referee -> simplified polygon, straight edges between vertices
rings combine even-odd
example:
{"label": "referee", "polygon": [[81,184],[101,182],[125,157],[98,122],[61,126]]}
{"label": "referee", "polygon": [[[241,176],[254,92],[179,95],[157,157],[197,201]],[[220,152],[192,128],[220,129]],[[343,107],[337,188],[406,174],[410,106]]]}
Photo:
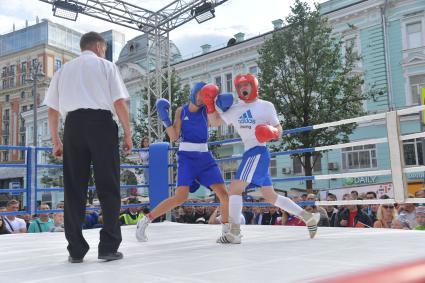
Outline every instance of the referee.
{"label": "referee", "polygon": [[[84,257],[89,250],[89,246],[82,234],[82,228],[85,212],[88,184],[91,164],[93,164],[96,188],[97,194],[101,205],[104,225],[100,232],[100,240],[98,248],[98,258],[107,261],[122,259],[124,255],[117,251],[122,240],[119,220],[120,206],[120,164],[118,134],[118,127],[114,119],[117,115],[124,130],[123,150],[127,154],[131,151],[132,147],[128,108],[126,102],[129,96],[116,65],[104,59],[107,46],[101,35],[95,32],[90,32],[83,35],[80,41],[81,55],[66,64],[56,72],[51,81],[44,103],[48,108],[48,117],[52,140],[54,156],[59,157],[63,154],[64,190],[65,197],[64,204],[65,235],[68,242],[69,262],[74,263],[82,262]],[[64,136],[63,146],[58,133],[59,116],[65,119]]]}

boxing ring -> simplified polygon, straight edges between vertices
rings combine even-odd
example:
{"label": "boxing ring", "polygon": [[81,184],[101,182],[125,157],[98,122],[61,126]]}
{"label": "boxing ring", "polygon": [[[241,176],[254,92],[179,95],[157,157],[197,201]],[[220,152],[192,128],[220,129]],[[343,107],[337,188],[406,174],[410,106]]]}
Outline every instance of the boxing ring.
{"label": "boxing ring", "polygon": [[[93,281],[118,282],[141,280],[154,282],[305,282],[425,282],[424,232],[383,229],[320,228],[316,239],[309,240],[305,227],[247,225],[243,227],[243,243],[239,245],[217,245],[215,240],[219,233],[219,226],[210,225],[179,224],[167,222],[150,225],[148,233],[149,243],[138,243],[135,238],[135,226],[123,227],[123,242],[120,249],[124,254],[125,260],[99,264],[97,258],[98,230],[83,230],[91,249],[84,264],[74,265],[66,263],[67,255],[64,235],[59,233],[5,235],[0,237],[1,263],[8,268],[0,269],[0,278],[8,278],[12,270],[16,282],[51,282],[59,280],[65,282],[89,282]],[[335,174],[273,178],[273,182],[282,182],[336,179],[361,176],[378,176],[391,175],[395,195],[389,199],[335,201],[337,202],[316,201],[315,205],[333,205],[403,203],[425,203],[425,198],[407,198],[405,174],[425,171],[425,166],[404,167],[402,152],[402,141],[425,137],[424,132],[401,135],[399,117],[424,111],[425,106],[418,106],[399,110],[284,131],[283,135],[288,135],[347,124],[381,120],[386,121],[387,137],[356,141],[343,144],[270,153],[272,157],[307,152],[311,153],[362,145],[388,143],[390,162],[390,169]],[[35,210],[38,192],[62,191],[64,188],[38,188],[36,182],[38,168],[63,168],[58,164],[40,164],[31,158],[33,152],[52,150],[44,148],[0,146],[0,149],[27,150],[26,164],[0,164],[0,167],[26,167],[27,176],[24,188],[0,190],[1,193],[26,193],[26,207],[24,211],[10,213],[0,212],[0,215],[39,212]],[[170,180],[176,164],[169,164],[169,153],[176,150],[163,143],[150,148],[150,154],[156,154],[157,165],[150,164],[150,202],[153,206],[169,194],[170,187],[176,186]],[[374,277],[374,269],[379,274],[389,274],[391,280],[380,281]],[[209,143],[212,145],[238,142],[239,138]],[[401,275],[407,272],[412,276],[403,277],[408,281],[402,281],[393,272],[398,270]],[[217,163],[242,159],[238,156],[218,159]],[[141,165],[121,165],[121,168],[147,168]],[[146,185],[121,185],[122,189],[147,186]],[[218,205],[209,203],[186,203],[186,205]],[[339,276],[354,276],[360,274],[361,279],[351,277],[339,278]],[[266,203],[255,203],[256,206],[270,206]],[[122,207],[140,206],[146,204],[133,204]],[[418,272],[410,270],[419,265]],[[53,214],[62,210],[50,210]]]}
{"label": "boxing ring", "polygon": [[[67,259],[66,243],[63,233],[56,233],[5,235],[0,237],[1,256],[0,261],[0,279],[13,278],[13,282],[59,282],[63,283],[88,282],[193,282],[201,283],[214,282],[326,282],[335,277],[353,274],[367,274],[371,271],[405,263],[413,263],[422,259],[422,280],[425,262],[423,256],[425,243],[423,231],[407,231],[383,229],[321,228],[314,240],[310,240],[305,227],[247,225],[243,227],[243,243],[239,245],[219,245],[214,242],[220,231],[220,227],[216,225],[182,224],[165,222],[151,224],[148,233],[149,241],[144,243],[137,242],[135,238],[135,226],[122,226],[123,240],[120,250],[124,253],[124,260],[109,262],[101,262],[97,260],[98,229],[84,230],[84,235],[91,247],[83,264],[68,264]],[[363,280],[354,282],[384,282],[388,283],[401,281],[371,281]],[[404,281],[408,282],[423,282],[423,281]]]}

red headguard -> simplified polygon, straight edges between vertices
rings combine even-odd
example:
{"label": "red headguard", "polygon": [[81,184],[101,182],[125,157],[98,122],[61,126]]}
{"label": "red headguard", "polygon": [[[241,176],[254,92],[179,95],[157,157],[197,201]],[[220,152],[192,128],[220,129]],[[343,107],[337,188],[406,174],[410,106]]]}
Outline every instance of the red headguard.
{"label": "red headguard", "polygon": [[[245,102],[249,103],[253,101],[257,98],[258,94],[258,81],[256,77],[252,74],[247,73],[249,74],[241,74],[236,76],[234,80],[234,84],[237,92],[240,99],[245,101]],[[250,83],[251,87],[251,92],[249,93],[246,91],[242,90],[238,88],[241,83]]]}

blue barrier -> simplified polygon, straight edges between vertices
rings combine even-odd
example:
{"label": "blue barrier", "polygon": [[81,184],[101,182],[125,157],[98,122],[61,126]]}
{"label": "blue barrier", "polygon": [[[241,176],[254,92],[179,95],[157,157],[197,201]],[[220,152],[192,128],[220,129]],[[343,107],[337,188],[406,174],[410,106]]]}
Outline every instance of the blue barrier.
{"label": "blue barrier", "polygon": [[149,198],[151,205],[151,209],[157,206],[162,200],[166,199],[169,195],[169,190],[168,157],[169,143],[156,143],[150,145],[149,150]]}
{"label": "blue barrier", "polygon": [[32,148],[25,146],[8,146],[0,145],[0,150],[11,150],[26,151],[26,157],[27,161],[26,163],[8,164],[0,164],[0,167],[7,168],[26,168],[26,180],[25,187],[21,188],[5,189],[0,189],[0,193],[12,193],[12,194],[16,193],[20,194],[21,193],[26,193],[26,207],[25,211],[11,212],[0,212],[0,214],[5,215],[18,215],[23,213],[29,213],[32,206],[31,186],[32,182]]}
{"label": "blue barrier", "polygon": [[[168,151],[177,151],[178,147],[171,147],[166,143],[152,144],[148,151],[151,155],[151,161],[149,166],[141,165],[132,165],[124,164],[120,168],[149,168],[151,182],[148,187],[149,187],[152,208],[159,203],[158,202],[168,197],[169,187],[176,184],[169,184],[168,175],[169,168],[175,168],[177,164],[168,164]],[[23,164],[0,164],[0,167],[14,168],[26,168],[26,184],[25,188],[8,189],[2,190],[0,192],[9,193],[9,192],[26,193],[27,197],[26,207],[29,212],[34,209],[37,199],[32,197],[32,193],[47,191],[62,191],[64,188],[38,188],[34,184],[33,180],[37,180],[37,169],[42,168],[61,168],[64,166],[57,164],[38,164],[37,159],[37,154],[34,155],[36,159],[32,160],[32,154],[41,151],[50,151],[51,147],[40,147],[34,148],[23,146],[0,146],[0,150],[19,150],[27,152],[27,161]],[[310,126],[302,127],[283,131],[283,135],[288,135],[342,125],[345,124],[363,122],[386,118],[387,113],[380,113],[371,115]],[[277,156],[299,154],[309,152],[310,153],[351,146],[354,144],[359,145],[359,142],[348,143],[330,146],[325,146],[314,148],[305,148],[281,152],[272,152],[270,156]],[[284,178],[273,178],[272,180],[276,182],[301,181],[319,179],[335,178],[335,173],[330,175],[306,176],[299,176]],[[397,115],[405,115],[419,112],[425,110],[425,105],[405,109],[397,110]],[[230,143],[241,142],[240,137],[226,140],[210,142],[209,145],[218,145],[226,143]],[[411,135],[400,136],[403,140],[422,137],[425,137],[424,133]],[[371,143],[375,144],[380,143],[387,142],[387,139],[380,139],[362,141],[364,144]],[[222,162],[236,160],[241,160],[241,156],[218,159],[217,162]],[[372,174],[386,175],[388,170],[373,170],[366,173],[374,172]],[[412,172],[419,172],[424,170],[420,166],[407,168]],[[120,188],[146,187],[147,185],[125,185]],[[348,173],[344,175],[352,177],[365,172]],[[133,152],[147,151],[147,149],[134,149]],[[92,190],[96,188],[93,186],[88,189]],[[31,173],[35,167],[34,175]],[[345,174],[339,174],[340,177]],[[257,202],[252,205],[257,205]]]}

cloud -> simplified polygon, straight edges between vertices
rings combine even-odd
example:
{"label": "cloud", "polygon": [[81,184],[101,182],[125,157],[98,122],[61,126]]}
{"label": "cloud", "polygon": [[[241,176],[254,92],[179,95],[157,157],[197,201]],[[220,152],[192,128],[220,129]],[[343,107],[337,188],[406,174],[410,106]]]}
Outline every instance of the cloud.
{"label": "cloud", "polygon": [[193,35],[182,36],[178,38],[173,40],[173,41],[177,46],[181,52],[183,58],[193,57],[201,54],[201,45],[206,44],[210,44],[212,47],[212,49],[217,49],[221,47],[224,47],[227,42],[231,37],[224,36],[219,34],[212,33],[208,34],[203,33],[205,34]]}
{"label": "cloud", "polygon": [[[229,38],[239,32],[243,32],[248,37],[264,33],[273,29],[271,21],[279,18],[284,19],[289,13],[289,7],[293,4],[295,0],[264,0],[260,1],[236,0],[230,0],[217,7],[215,13],[216,17],[210,21],[200,24],[193,20],[170,32],[170,38],[177,44],[183,55],[200,51],[200,45],[208,43],[214,46],[226,44]],[[127,41],[141,34],[136,30],[131,29],[80,14],[76,22],[61,19],[53,16],[51,8],[51,5],[37,0],[0,0],[0,34],[10,32],[14,22],[17,30],[24,27],[27,19],[30,25],[34,24],[37,16],[41,19],[45,18],[83,33],[94,30],[100,32],[113,29],[124,33]],[[155,11],[172,2],[172,0],[125,0],[125,1],[144,8]],[[311,4],[314,0],[306,0]],[[320,3],[325,0],[319,0]]]}

